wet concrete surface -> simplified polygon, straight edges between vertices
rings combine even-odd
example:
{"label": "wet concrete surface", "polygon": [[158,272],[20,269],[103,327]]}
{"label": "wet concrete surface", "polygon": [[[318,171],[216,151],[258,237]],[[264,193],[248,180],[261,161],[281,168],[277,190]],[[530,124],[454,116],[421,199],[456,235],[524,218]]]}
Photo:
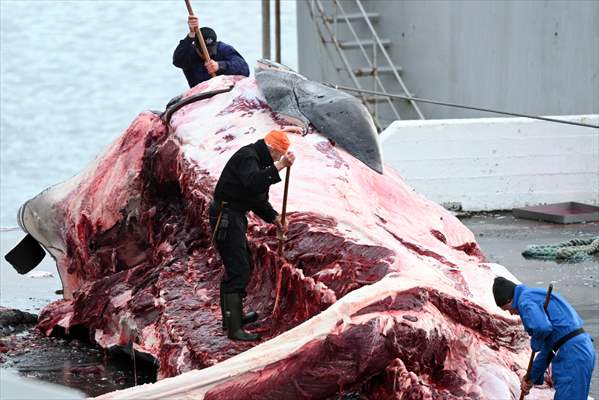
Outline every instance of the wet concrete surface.
{"label": "wet concrete surface", "polygon": [[[2,393],[1,400],[20,399],[47,399],[79,398],[84,395],[95,396],[116,390],[134,386],[135,382],[132,359],[126,355],[107,353],[101,348],[77,339],[68,340],[43,336],[30,325],[11,327],[0,332],[0,366]],[[0,306],[17,309],[36,314],[46,305],[63,297],[55,292],[63,288],[53,260],[48,254],[40,265],[34,269],[36,278],[20,275],[4,260],[4,255],[25,235],[20,231],[0,231]],[[140,384],[155,381],[154,370],[138,365],[136,381]],[[48,387],[44,382],[52,383],[75,389],[75,392],[63,391],[56,387]],[[51,274],[40,274],[43,270]]]}
{"label": "wet concrete surface", "polygon": [[[599,222],[563,225],[515,218],[508,212],[501,213],[480,214],[467,218],[461,218],[462,222],[476,235],[476,239],[489,261],[503,265],[524,284],[535,287],[546,287],[553,282],[555,288],[576,310],[584,321],[584,328],[594,339],[595,352],[599,355],[599,256],[596,255],[588,260],[574,263],[526,259],[521,254],[527,245],[554,244],[577,238],[587,238],[599,236]],[[595,399],[599,399],[599,362],[597,358],[591,384],[590,395]]]}
{"label": "wet concrete surface", "polygon": [[[554,261],[527,260],[520,255],[528,244],[552,244],[576,238],[586,238],[599,235],[599,223],[561,225],[513,218],[510,213],[491,213],[462,218],[462,222],[472,230],[489,261],[504,265],[523,282],[530,286],[545,287],[552,281],[556,288],[575,308],[585,321],[585,328],[594,338],[599,338],[599,257],[576,263],[558,263]],[[70,341],[42,336],[31,327],[22,332],[3,337],[0,341],[10,351],[0,354],[0,371],[18,371],[21,377],[55,383],[77,389],[89,396],[94,396],[134,385],[132,361],[129,357],[108,356],[102,349],[75,339]],[[47,257],[36,270],[50,271],[54,276],[43,278],[29,278],[18,274],[2,258],[0,268],[0,306],[15,308],[36,313],[47,304],[62,297],[54,292],[61,287],[53,259]],[[0,253],[5,254],[23,235],[20,231],[0,232]],[[590,395],[599,400],[599,367],[595,366]],[[154,378],[151,372],[140,370],[138,374],[138,383],[150,382]],[[48,393],[47,388],[39,384],[39,394]],[[598,339],[595,343],[595,350],[599,352]],[[2,399],[11,399],[3,393]]]}
{"label": "wet concrete surface", "polygon": [[[116,390],[134,386],[135,381],[132,358],[121,355],[110,355],[104,350],[88,343],[81,342],[77,339],[68,340],[54,337],[47,337],[37,332],[33,327],[22,332],[6,337],[0,338],[0,345],[9,351],[0,355],[1,368],[18,371],[21,377],[55,383],[72,388],[77,389],[88,396],[95,396]],[[141,384],[155,381],[155,374],[145,369],[137,368],[136,373],[137,383]],[[11,397],[1,397],[6,400]]]}

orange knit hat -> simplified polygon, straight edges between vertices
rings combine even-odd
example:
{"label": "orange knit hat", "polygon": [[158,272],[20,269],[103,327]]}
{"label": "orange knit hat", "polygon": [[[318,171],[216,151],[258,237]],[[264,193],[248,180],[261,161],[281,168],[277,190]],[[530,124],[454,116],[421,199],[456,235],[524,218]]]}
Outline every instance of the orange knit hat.
{"label": "orange knit hat", "polygon": [[276,150],[283,153],[286,153],[290,145],[290,143],[286,133],[282,131],[276,130],[272,130],[265,136],[264,140],[267,145]]}

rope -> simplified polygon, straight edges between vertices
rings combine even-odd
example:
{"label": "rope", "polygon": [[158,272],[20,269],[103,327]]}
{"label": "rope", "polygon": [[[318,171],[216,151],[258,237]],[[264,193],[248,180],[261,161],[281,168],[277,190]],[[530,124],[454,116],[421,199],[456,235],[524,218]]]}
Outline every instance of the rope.
{"label": "rope", "polygon": [[593,254],[599,254],[599,236],[586,239],[574,239],[556,244],[550,245],[529,245],[521,254],[526,258],[530,258],[548,260],[557,260],[575,262],[587,260],[591,258]]}
{"label": "rope", "polygon": [[434,104],[444,106],[468,109],[505,115],[535,119],[545,121],[593,128],[598,129],[599,125],[595,125],[571,121],[568,121],[552,118],[536,116],[526,114],[502,111],[454,103],[445,102],[397,94],[393,94],[384,92],[361,89],[337,85],[329,83],[323,83],[326,85],[339,90],[362,93],[374,95],[385,96],[391,98],[396,98],[404,100]]}

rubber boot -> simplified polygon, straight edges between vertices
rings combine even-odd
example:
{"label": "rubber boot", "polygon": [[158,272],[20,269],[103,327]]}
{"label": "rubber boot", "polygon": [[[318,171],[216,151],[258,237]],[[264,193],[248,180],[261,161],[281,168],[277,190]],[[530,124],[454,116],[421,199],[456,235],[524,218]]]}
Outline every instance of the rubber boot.
{"label": "rubber boot", "polygon": [[244,313],[243,310],[244,309],[243,304],[244,300],[242,296],[241,301],[242,315],[242,325],[248,324],[257,321],[259,316],[258,313],[252,310],[247,313]]}
{"label": "rubber boot", "polygon": [[[220,304],[222,319],[222,327],[223,331],[227,331],[227,326],[225,320],[224,293],[221,285],[220,292]],[[250,311],[246,314],[243,314],[242,321],[242,325],[254,322],[258,320],[258,314],[254,311]],[[242,311],[243,309],[243,298],[242,300]]]}
{"label": "rubber boot", "polygon": [[225,318],[228,337],[233,340],[248,341],[255,341],[260,339],[260,335],[246,332],[241,329],[242,325],[242,306],[241,295],[238,293],[228,293],[224,295],[225,303]]}
{"label": "rubber boot", "polygon": [[225,315],[225,313],[226,311],[224,303],[225,305],[224,293],[221,284],[220,289],[220,305],[222,321],[222,327],[223,331],[226,331],[227,329]]}

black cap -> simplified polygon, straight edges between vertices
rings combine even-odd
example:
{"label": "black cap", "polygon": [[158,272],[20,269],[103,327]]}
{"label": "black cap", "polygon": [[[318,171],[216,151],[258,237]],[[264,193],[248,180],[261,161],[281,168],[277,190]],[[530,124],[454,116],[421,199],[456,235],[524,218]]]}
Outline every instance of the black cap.
{"label": "black cap", "polygon": [[501,307],[507,304],[513,298],[516,285],[515,283],[505,278],[501,277],[497,277],[494,281],[492,289],[495,301],[497,306]]}
{"label": "black cap", "polygon": [[200,30],[206,45],[208,47],[215,45],[217,41],[217,36],[214,30],[208,27],[201,27]]}

